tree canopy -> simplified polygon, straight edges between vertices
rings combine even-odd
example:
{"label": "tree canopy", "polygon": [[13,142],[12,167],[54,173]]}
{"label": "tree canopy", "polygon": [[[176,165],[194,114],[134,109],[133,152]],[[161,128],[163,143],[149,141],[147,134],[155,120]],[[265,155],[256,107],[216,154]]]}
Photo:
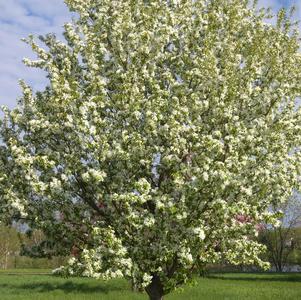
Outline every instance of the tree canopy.
{"label": "tree canopy", "polygon": [[300,109],[295,105],[301,91],[301,57],[299,51],[299,34],[285,10],[280,11],[275,25],[268,24],[269,13],[248,0],[173,0],[167,1],[149,0],[64,0],[76,16],[73,21],[64,25],[65,42],[50,34],[39,38],[43,46],[32,36],[25,39],[37,55],[37,60],[23,60],[29,66],[46,70],[49,83],[44,91],[34,92],[25,82],[21,82],[23,93],[18,106],[11,111],[6,109],[1,129],[2,143],[0,147],[0,180],[2,216],[26,220],[30,226],[42,229],[52,238],[57,247],[69,252],[76,247],[78,253],[62,271],[96,277],[124,276],[131,279],[135,285],[146,290],[151,299],[158,299],[189,279],[192,272],[208,263],[223,261],[266,266],[258,257],[264,247],[252,238],[257,234],[256,225],[262,222],[274,222],[277,218],[266,210],[272,203],[286,200],[299,183],[300,169]]}

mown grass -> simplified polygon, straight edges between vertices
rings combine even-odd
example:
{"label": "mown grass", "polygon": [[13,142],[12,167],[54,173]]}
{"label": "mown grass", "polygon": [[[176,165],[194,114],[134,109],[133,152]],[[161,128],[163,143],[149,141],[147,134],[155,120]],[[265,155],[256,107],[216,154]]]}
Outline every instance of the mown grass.
{"label": "mown grass", "polygon": [[[38,270],[26,270],[21,274],[22,270],[13,273],[12,270],[4,272],[0,272],[0,300],[7,300],[97,300],[139,300],[148,299],[146,295],[132,292],[129,285],[126,281],[121,279],[111,280],[107,282],[85,278],[61,278],[48,275],[49,270],[43,270],[45,274],[33,275]],[[301,299],[301,274],[247,274],[234,273],[230,274],[213,274],[206,278],[196,278],[197,285],[193,286],[186,286],[184,291],[177,291],[167,296],[166,300],[258,300],[296,300]]]}
{"label": "mown grass", "polygon": [[0,274],[25,274],[23,275],[29,274],[33,275],[38,274],[44,274],[48,275],[52,274],[52,270],[50,269],[44,269],[40,268],[42,269],[0,269]]}

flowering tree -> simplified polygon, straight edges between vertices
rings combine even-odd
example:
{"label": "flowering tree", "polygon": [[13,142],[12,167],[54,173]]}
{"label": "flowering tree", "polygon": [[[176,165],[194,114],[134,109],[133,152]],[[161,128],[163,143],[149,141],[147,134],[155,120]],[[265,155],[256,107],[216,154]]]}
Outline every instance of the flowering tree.
{"label": "flowering tree", "polygon": [[[296,109],[295,102],[301,91],[301,61],[298,32],[284,11],[280,12],[275,27],[264,22],[269,16],[265,10],[257,11],[256,5],[244,0],[180,1],[159,1],[65,0],[70,10],[76,12],[77,19],[64,25],[66,42],[61,42],[52,35],[41,37],[44,47],[39,46],[31,35],[26,41],[38,56],[36,61],[24,60],[28,66],[42,68],[48,73],[49,84],[44,91],[33,93],[32,89],[22,81],[23,94],[18,107],[10,112],[6,109],[2,126],[1,165],[1,210],[7,216],[27,219],[30,225],[43,229],[63,249],[78,253],[62,271],[87,276],[110,278],[118,275],[132,279],[135,286],[145,289],[151,299],[159,299],[188,280],[194,270],[206,264],[223,260],[235,264],[250,264],[267,265],[258,258],[263,247],[252,238],[257,232],[256,225],[277,219],[266,211],[273,201],[280,202],[287,199],[298,182],[300,171],[300,109]],[[239,216],[248,216],[241,222]]]}

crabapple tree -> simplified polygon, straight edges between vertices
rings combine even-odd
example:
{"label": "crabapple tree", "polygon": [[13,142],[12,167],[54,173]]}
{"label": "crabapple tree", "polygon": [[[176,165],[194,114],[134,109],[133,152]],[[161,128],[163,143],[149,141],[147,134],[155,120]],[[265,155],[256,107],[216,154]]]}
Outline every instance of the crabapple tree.
{"label": "crabapple tree", "polygon": [[44,69],[50,82],[43,91],[35,92],[25,82],[21,82],[23,93],[16,108],[10,111],[5,108],[1,127],[0,164],[1,211],[3,218],[23,219],[32,227],[42,229],[59,248],[77,253],[59,272],[106,278],[121,276],[131,279],[136,288],[145,289],[151,300],[159,299],[189,279],[193,271],[209,263],[224,261],[234,264],[255,264],[266,266],[259,256],[264,247],[255,240],[258,224],[277,220],[267,209],[272,203],[285,201],[299,184],[301,116],[297,103],[301,90],[301,57],[299,51],[299,34],[288,13],[283,10],[278,13],[275,26],[265,21],[271,17],[266,9],[258,10],[255,2],[244,0],[151,0],[64,0],[75,16],[73,21],[64,25],[65,42],[50,34],[36,39],[31,35],[25,40],[37,55],[37,60],[24,59],[25,65]]}

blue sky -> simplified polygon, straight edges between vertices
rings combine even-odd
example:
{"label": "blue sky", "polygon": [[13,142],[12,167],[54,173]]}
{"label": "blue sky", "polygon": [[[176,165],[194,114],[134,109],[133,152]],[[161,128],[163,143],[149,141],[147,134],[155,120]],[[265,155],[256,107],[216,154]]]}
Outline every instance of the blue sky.
{"label": "blue sky", "polygon": [[[26,37],[32,33],[36,35],[45,34],[51,32],[56,33],[58,37],[62,37],[62,25],[66,22],[70,20],[71,16],[67,8],[62,0],[0,0],[0,105],[6,105],[11,108],[15,107],[17,97],[20,96],[20,89],[18,85],[18,80],[23,79],[28,83],[36,90],[42,89],[46,85],[45,73],[42,71],[25,67],[21,62],[24,57],[35,58],[27,45],[19,40],[23,37]],[[272,6],[276,10],[284,6],[296,4],[301,0],[259,0],[261,6]],[[301,9],[297,6],[297,18],[301,20]]]}

